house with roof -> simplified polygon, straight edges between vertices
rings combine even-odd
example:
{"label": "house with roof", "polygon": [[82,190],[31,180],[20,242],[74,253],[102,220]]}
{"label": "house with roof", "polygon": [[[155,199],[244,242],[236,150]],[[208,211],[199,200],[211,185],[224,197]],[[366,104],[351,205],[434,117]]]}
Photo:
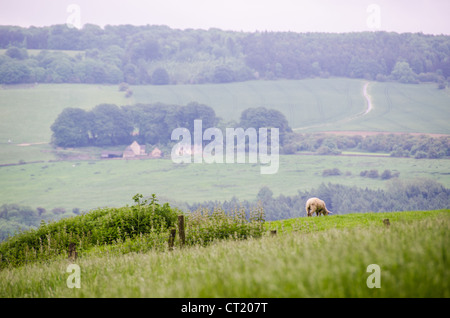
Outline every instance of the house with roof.
{"label": "house with roof", "polygon": [[101,156],[102,159],[108,159],[117,158],[130,159],[132,158],[135,159],[148,157],[147,158],[162,158],[162,151],[156,146],[148,155],[146,152],[146,145],[141,145],[136,141],[126,147],[124,151],[112,151],[106,150],[102,151]]}
{"label": "house with roof", "polygon": [[134,158],[142,156],[146,156],[146,146],[144,145],[139,145],[139,143],[135,141],[130,145],[129,146],[128,145],[123,153],[123,158]]}
{"label": "house with roof", "polygon": [[162,151],[157,147],[155,147],[149,155],[149,157],[154,158],[161,158],[162,156]]}

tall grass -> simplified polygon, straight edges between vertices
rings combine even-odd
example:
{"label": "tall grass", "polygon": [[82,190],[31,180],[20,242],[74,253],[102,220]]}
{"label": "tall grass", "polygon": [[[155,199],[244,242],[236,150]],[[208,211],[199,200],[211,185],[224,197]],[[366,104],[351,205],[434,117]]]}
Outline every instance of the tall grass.
{"label": "tall grass", "polygon": [[[81,269],[81,288],[69,289],[66,285],[68,260],[57,260],[47,265],[33,264],[14,269],[6,269],[0,272],[0,297],[244,297],[441,297],[450,297],[450,277],[448,251],[450,240],[449,229],[450,219],[448,211],[430,214],[422,218],[393,218],[404,212],[390,214],[391,225],[387,229],[380,218],[377,224],[339,228],[333,228],[305,233],[297,231],[279,231],[275,237],[264,235],[258,239],[216,241],[205,247],[199,244],[189,248],[177,249],[170,253],[153,250],[143,253],[131,253],[121,256],[109,254],[80,258],[77,262]],[[365,282],[371,273],[366,268],[372,263],[380,266],[381,288],[369,288]]]}
{"label": "tall grass", "polygon": [[237,239],[244,239],[252,237],[260,237],[265,230],[264,225],[264,211],[262,206],[253,207],[249,212],[242,208],[235,208],[234,210],[226,212],[218,205],[212,212],[207,209],[201,208],[187,215],[186,238],[187,245],[207,245],[216,240],[232,238]]}
{"label": "tall grass", "polygon": [[[97,209],[75,217],[65,218],[55,222],[46,223],[42,222],[39,228],[23,232],[0,243],[0,269],[8,267],[15,267],[35,262],[43,262],[57,258],[68,258],[68,246],[74,242],[79,256],[102,253],[123,254],[133,252],[146,252],[152,249],[161,250],[166,250],[170,229],[176,229],[179,233],[177,219],[183,212],[175,208],[171,208],[168,203],[159,204],[154,194],[150,201],[144,200],[142,195],[138,194],[133,197],[136,205],[119,208],[109,208]],[[212,211],[202,209],[186,215],[186,245],[193,245],[198,244],[207,245],[214,241],[232,237],[239,239],[261,236],[263,231],[264,215],[262,208],[256,208],[247,212],[243,209],[236,209],[228,213],[218,207]]]}

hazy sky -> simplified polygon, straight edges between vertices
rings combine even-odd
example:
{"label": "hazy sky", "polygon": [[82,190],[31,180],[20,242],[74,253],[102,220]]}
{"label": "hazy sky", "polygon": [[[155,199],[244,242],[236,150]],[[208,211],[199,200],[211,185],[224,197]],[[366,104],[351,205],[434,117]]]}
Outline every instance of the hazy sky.
{"label": "hazy sky", "polygon": [[214,27],[226,30],[247,31],[257,30],[307,32],[344,32],[378,30],[402,32],[421,32],[429,34],[450,34],[450,0],[309,0],[171,0],[150,0],[146,1],[128,0],[124,1],[114,0],[0,0],[0,25],[45,26],[79,21],[81,26],[87,23],[103,26],[108,24],[115,25],[124,24],[143,25],[150,24],[165,25],[178,29],[195,28],[207,29]]}

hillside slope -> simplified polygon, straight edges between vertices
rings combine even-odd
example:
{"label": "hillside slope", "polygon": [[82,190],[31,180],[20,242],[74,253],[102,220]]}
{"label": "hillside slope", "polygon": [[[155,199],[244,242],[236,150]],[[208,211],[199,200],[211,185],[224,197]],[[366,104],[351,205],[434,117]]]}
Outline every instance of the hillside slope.
{"label": "hillside slope", "polygon": [[[278,223],[278,234],[274,236],[267,235],[259,239],[221,241],[207,247],[194,247],[175,250],[171,252],[151,251],[144,253],[134,253],[122,254],[103,252],[80,258],[75,263],[81,267],[80,288],[68,288],[66,283],[70,274],[66,272],[69,262],[64,259],[0,271],[0,297],[270,297],[450,297],[450,276],[447,247],[450,242],[448,231],[450,223],[450,210],[439,211],[386,213],[304,218]],[[372,263],[379,266],[380,288],[368,288],[375,278],[368,268]],[[390,218],[390,227],[382,225],[385,218]]]}

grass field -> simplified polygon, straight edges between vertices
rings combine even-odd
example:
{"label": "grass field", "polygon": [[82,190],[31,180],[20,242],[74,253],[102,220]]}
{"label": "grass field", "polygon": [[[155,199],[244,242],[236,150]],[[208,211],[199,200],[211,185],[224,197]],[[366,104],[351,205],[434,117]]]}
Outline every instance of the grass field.
{"label": "grass field", "polygon": [[[49,152],[49,145],[34,143],[49,143],[51,138],[50,126],[65,107],[75,107],[90,109],[101,103],[113,103],[120,105],[162,102],[167,103],[186,104],[194,100],[214,107],[217,114],[226,120],[239,120],[240,114],[245,108],[263,106],[278,109],[284,113],[292,128],[298,128],[302,131],[336,130],[392,131],[435,133],[450,133],[447,123],[449,118],[448,106],[450,97],[444,90],[438,90],[431,84],[413,85],[371,82],[368,89],[374,104],[373,110],[366,115],[352,120],[347,120],[366,110],[366,102],[361,92],[365,81],[353,79],[311,79],[292,81],[254,81],[226,84],[147,86],[132,86],[134,93],[132,98],[125,98],[123,92],[119,92],[115,85],[56,84],[22,85],[3,86],[0,90],[0,111],[2,115],[0,129],[0,163],[42,160],[55,157]],[[33,145],[15,148],[7,146],[10,139],[13,145],[24,144]],[[301,129],[306,126],[311,127],[306,130]]]}
{"label": "grass field", "polygon": [[336,125],[335,127],[327,127],[327,130],[377,131],[402,132],[412,132],[446,134],[450,134],[450,126],[447,124],[450,119],[450,96],[447,90],[438,90],[437,86],[432,84],[409,85],[400,83],[382,82],[374,82],[369,85],[369,93],[372,99],[374,106],[372,111],[357,120]]}
{"label": "grass field", "polygon": [[168,86],[137,86],[133,88],[134,92],[133,99],[137,102],[144,103],[162,101],[178,104],[184,104],[195,101],[209,105],[215,109],[217,115],[227,120],[234,120],[239,121],[239,117],[242,111],[250,107],[259,107],[274,108],[279,110],[288,118],[289,124],[293,128],[318,124],[322,121],[337,121],[351,116],[365,110],[365,102],[362,95],[363,81],[347,79],[334,79],[332,80],[309,80],[291,81],[287,80],[273,81],[252,81],[219,85],[215,84]]}
{"label": "grass field", "polygon": [[[0,90],[0,164],[43,161],[39,163],[5,167],[0,167],[0,203],[18,203],[49,208],[58,207],[87,209],[99,206],[114,206],[126,204],[135,193],[151,194],[155,193],[168,199],[192,202],[229,199],[234,195],[241,199],[252,199],[263,185],[269,186],[275,194],[294,194],[299,190],[310,189],[324,182],[383,188],[387,182],[358,177],[362,170],[378,169],[380,173],[385,169],[400,172],[401,180],[427,176],[450,187],[448,160],[423,160],[367,157],[363,158],[351,157],[283,156],[277,175],[261,175],[258,165],[201,165],[175,166],[170,160],[120,161],[102,161],[48,162],[56,158],[55,149],[48,143],[51,139],[50,126],[61,111],[68,106],[89,109],[100,103],[113,103],[119,105],[160,102],[182,104],[195,101],[209,105],[225,120],[238,120],[241,111],[249,107],[264,106],[279,109],[285,114],[293,128],[314,126],[306,132],[318,130],[408,131],[413,132],[450,133],[448,108],[450,97],[445,91],[428,84],[414,85],[371,82],[368,89],[374,105],[373,110],[363,117],[354,116],[363,113],[367,106],[362,91],[365,80],[334,78],[330,79],[309,79],[293,81],[254,81],[225,84],[152,86],[133,86],[134,96],[127,99],[116,85],[54,84],[3,86]],[[322,170],[336,167],[352,175],[322,178]],[[100,149],[90,149],[87,153],[99,155]]]}
{"label": "grass field", "polygon": [[[88,209],[103,206],[120,206],[131,203],[131,197],[138,192],[147,196],[154,193],[166,200],[174,201],[201,202],[208,200],[228,200],[235,196],[240,199],[254,199],[262,186],[267,185],[275,194],[294,195],[299,190],[308,190],[328,182],[375,189],[385,188],[389,181],[360,177],[360,171],[376,169],[381,173],[387,168],[394,172],[399,172],[401,181],[424,177],[431,178],[450,188],[450,161],[445,159],[422,159],[381,157],[339,156],[281,155],[278,173],[270,175],[262,175],[258,164],[175,164],[169,159],[127,160],[68,161],[0,167],[0,203],[18,203],[36,207],[41,206],[46,208],[63,207],[70,211],[74,208]],[[337,176],[322,177],[323,169],[339,168],[343,175]]]}
{"label": "grass field", "polygon": [[[287,220],[277,223],[278,233],[275,237],[266,235],[261,238],[242,241],[219,241],[207,247],[191,247],[168,252],[154,251],[121,255],[104,253],[79,258],[76,263],[80,268],[80,288],[68,288],[66,284],[72,271],[67,272],[69,261],[62,259],[0,271],[0,297],[187,297],[265,298],[316,297],[358,298],[363,297],[450,297],[450,276],[448,254],[450,217],[449,210],[440,211],[351,214],[340,216],[317,217]],[[372,281],[372,271],[366,270],[371,263],[379,266],[379,288],[368,288],[367,280]],[[386,228],[382,221],[385,217],[390,219],[390,227]],[[273,223],[267,227],[274,227]]]}
{"label": "grass field", "polygon": [[146,86],[133,86],[133,97],[126,99],[123,92],[119,92],[116,85],[58,84],[21,85],[3,86],[0,90],[0,164],[20,161],[33,161],[37,158],[49,158],[47,145],[38,145],[16,149],[7,148],[9,139],[14,144],[50,142],[51,138],[50,126],[65,107],[75,107],[90,109],[101,103],[113,103],[119,105],[162,102],[184,105],[192,101],[197,101],[208,105],[215,109],[217,115],[226,120],[238,120],[242,111],[250,107],[263,106],[280,110],[287,118],[292,128],[311,127],[301,132],[346,130],[363,131],[382,131],[450,134],[450,129],[448,125],[450,96],[445,90],[439,90],[432,84],[409,85],[405,84],[370,82],[368,90],[374,105],[373,110],[364,116],[357,116],[365,111],[367,106],[362,92],[365,81],[356,79],[332,78],[334,79],[316,79],[268,81],[253,81],[225,84]]}
{"label": "grass field", "polygon": [[361,116],[368,106],[362,93],[365,81],[354,79],[306,79],[294,81],[285,80],[275,81],[251,81],[242,83],[168,86],[137,86],[133,88],[135,93],[133,99],[137,102],[144,103],[162,101],[179,104],[185,104],[191,101],[197,101],[212,106],[218,115],[227,120],[238,120],[241,112],[246,108],[262,106],[279,110],[287,117],[291,127],[303,132],[344,130],[357,131],[380,131],[434,133],[449,134],[450,130],[447,123],[450,118],[448,107],[450,100],[449,94],[432,84],[410,85],[406,84],[373,82],[369,83],[368,92],[374,107],[367,115]]}

